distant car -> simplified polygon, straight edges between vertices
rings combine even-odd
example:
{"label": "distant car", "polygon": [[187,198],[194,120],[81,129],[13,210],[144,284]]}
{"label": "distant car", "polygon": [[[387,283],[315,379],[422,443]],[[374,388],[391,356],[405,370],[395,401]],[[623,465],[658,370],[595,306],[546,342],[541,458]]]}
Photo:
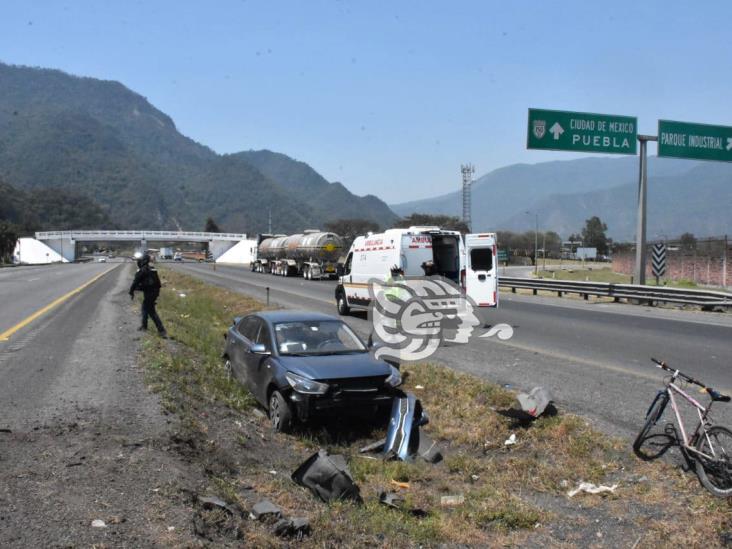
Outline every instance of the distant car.
{"label": "distant car", "polygon": [[183,261],[183,258],[181,253],[180,252],[176,252],[173,257],[174,261]]}
{"label": "distant car", "polygon": [[374,358],[366,344],[340,319],[318,312],[266,311],[235,319],[226,334],[225,365],[235,378],[245,385],[254,396],[268,411],[273,428],[278,431],[288,432],[297,420],[305,422],[317,414],[351,412],[369,414],[388,411],[402,381],[399,370],[386,362]]}
{"label": "distant car", "polygon": [[103,256],[97,258],[97,262],[102,263],[108,262],[107,261],[107,257]]}

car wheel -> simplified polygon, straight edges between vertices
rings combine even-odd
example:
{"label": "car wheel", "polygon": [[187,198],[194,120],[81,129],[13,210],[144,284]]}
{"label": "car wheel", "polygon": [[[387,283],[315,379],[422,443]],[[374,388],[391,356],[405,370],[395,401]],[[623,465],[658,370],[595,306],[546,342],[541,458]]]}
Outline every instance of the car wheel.
{"label": "car wheel", "polygon": [[269,401],[269,415],[272,426],[275,431],[278,432],[286,433],[291,431],[293,418],[291,408],[283,396],[279,391],[276,390],[272,392]]}
{"label": "car wheel", "polygon": [[349,315],[350,310],[344,293],[339,293],[337,300],[337,308],[339,315],[344,316]]}

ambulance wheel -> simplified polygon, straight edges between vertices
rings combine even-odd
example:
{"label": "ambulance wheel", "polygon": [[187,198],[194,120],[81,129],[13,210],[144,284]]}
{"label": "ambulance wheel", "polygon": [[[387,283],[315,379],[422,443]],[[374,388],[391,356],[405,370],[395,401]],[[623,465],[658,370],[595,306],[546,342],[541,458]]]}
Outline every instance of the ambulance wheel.
{"label": "ambulance wheel", "polygon": [[338,296],[337,301],[337,308],[339,315],[344,316],[349,315],[350,311],[346,298],[345,294],[341,292]]}

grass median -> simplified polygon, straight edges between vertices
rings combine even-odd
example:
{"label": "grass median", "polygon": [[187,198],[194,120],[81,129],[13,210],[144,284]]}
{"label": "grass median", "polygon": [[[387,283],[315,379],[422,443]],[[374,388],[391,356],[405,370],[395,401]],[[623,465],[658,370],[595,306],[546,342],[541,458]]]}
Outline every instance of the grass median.
{"label": "grass median", "polygon": [[[587,268],[567,269],[554,269],[540,270],[537,275],[541,278],[545,278],[560,280],[597,282],[625,284],[630,284],[632,277],[629,275],[613,272],[610,267],[585,267]],[[669,287],[678,288],[693,289],[698,287],[693,281],[684,279],[678,280],[671,280],[661,279],[660,285]],[[657,285],[654,277],[647,277],[646,284],[652,286]]]}
{"label": "grass median", "polygon": [[[638,462],[631,454],[627,442],[607,437],[594,429],[582,418],[559,410],[557,414],[524,424],[506,415],[515,404],[515,394],[489,382],[433,364],[403,365],[404,389],[416,393],[431,418],[425,430],[438,442],[446,459],[438,464],[393,462],[358,454],[358,447],[384,436],[385,424],[353,426],[337,418],[299,430],[295,435],[274,434],[248,391],[227,377],[222,365],[223,334],[233,318],[264,307],[260,302],[165,269],[159,311],[174,341],[168,342],[149,335],[144,342],[143,360],[150,385],[163,396],[164,407],[181,417],[181,450],[190,459],[200,461],[209,481],[204,490],[248,510],[260,498],[271,499],[289,516],[308,516],[313,526],[312,535],[303,542],[315,546],[382,546],[397,547],[465,544],[469,546],[552,544],[586,545],[613,540],[648,547],[673,538],[696,545],[715,538],[729,528],[730,505],[705,494],[694,478],[670,464]],[[365,503],[322,504],[290,480],[289,474],[317,448],[345,455]],[[241,518],[235,528],[221,517],[201,512],[210,525],[208,539],[224,545],[274,546],[281,543],[265,525]],[[620,486],[608,496],[582,495],[569,499],[566,492],[582,481]],[[379,492],[395,491],[406,500],[401,510],[379,504]],[[443,507],[442,496],[463,496],[462,504]],[[514,433],[517,444],[504,443]],[[413,513],[416,508],[425,512],[424,516]]]}

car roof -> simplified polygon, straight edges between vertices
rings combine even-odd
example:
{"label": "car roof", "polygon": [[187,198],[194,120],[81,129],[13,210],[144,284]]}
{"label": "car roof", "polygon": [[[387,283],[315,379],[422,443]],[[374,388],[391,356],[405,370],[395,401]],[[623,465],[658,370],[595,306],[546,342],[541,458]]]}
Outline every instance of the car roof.
{"label": "car roof", "polygon": [[308,321],[341,321],[339,318],[329,315],[313,311],[276,310],[274,311],[264,311],[255,313],[254,315],[259,317],[270,323]]}

